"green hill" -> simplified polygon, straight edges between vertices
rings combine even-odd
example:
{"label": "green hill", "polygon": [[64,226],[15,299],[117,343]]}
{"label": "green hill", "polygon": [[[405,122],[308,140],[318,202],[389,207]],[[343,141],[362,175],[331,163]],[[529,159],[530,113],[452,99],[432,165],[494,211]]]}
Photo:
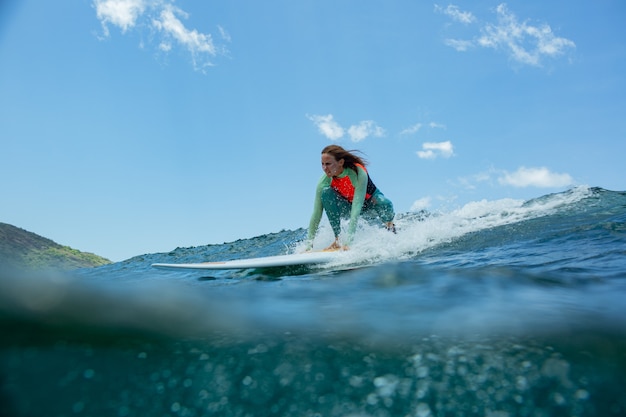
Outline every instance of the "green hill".
{"label": "green hill", "polygon": [[6,266],[26,268],[44,268],[69,269],[98,266],[112,263],[108,259],[89,253],[85,253],[69,247],[60,245],[51,240],[11,225],[0,222],[0,266]]}

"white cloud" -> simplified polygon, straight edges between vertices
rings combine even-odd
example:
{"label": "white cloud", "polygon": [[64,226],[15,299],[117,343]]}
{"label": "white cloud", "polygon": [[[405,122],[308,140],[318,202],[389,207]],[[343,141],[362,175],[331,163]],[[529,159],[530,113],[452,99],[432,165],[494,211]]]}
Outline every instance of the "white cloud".
{"label": "white cloud", "polygon": [[188,30],[177,16],[178,15],[184,18],[188,18],[188,14],[181,10],[171,5],[166,4],[161,11],[159,16],[152,20],[152,25],[158,30],[162,32],[167,39],[172,38],[182,45],[191,53],[194,58],[194,64],[197,63],[195,58],[200,54],[206,53],[215,57],[216,51],[211,35],[201,33],[196,30]]}
{"label": "white cloud", "polygon": [[468,40],[446,39],[444,42],[446,46],[449,46],[460,52],[462,52],[466,51],[475,46],[474,42],[470,40],[469,40]]}
{"label": "white cloud", "polygon": [[411,211],[418,211],[426,209],[431,206],[431,198],[429,197],[424,197],[422,198],[417,200],[411,205],[410,210]]}
{"label": "white cloud", "polygon": [[422,151],[418,151],[417,154],[419,158],[426,159],[434,159],[440,156],[446,158],[448,158],[454,155],[453,146],[449,140],[444,142],[427,142],[422,145]]}
{"label": "white cloud", "polygon": [[460,10],[458,6],[453,5],[449,5],[445,8],[440,7],[442,6],[435,5],[435,10],[443,13],[451,18],[456,21],[467,24],[474,22],[476,20],[471,12],[465,12]]}
{"label": "white cloud", "polygon": [[326,115],[307,115],[308,118],[316,124],[321,134],[332,140],[339,140],[347,133],[353,142],[359,142],[371,136],[377,137],[381,137],[385,135],[385,130],[381,127],[371,120],[366,120],[361,122],[346,129],[336,122],[332,114]]}
{"label": "white cloud", "polygon": [[348,128],[348,133],[350,137],[353,142],[358,142],[363,140],[370,136],[379,137],[384,136],[384,129],[376,125],[376,123],[370,120],[360,122],[358,125],[353,125]]}
{"label": "white cloud", "polygon": [[[194,68],[199,69],[212,65],[211,59],[218,55],[218,52],[226,52],[225,47],[217,48],[211,34],[187,28],[181,19],[187,19],[190,15],[181,9],[175,6],[173,0],[93,0],[93,4],[96,10],[96,14],[101,23],[105,37],[109,36],[109,25],[120,27],[122,34],[134,27],[149,30],[154,29],[160,36],[157,40],[157,48],[161,51],[166,53],[172,50],[175,44],[180,46],[189,52],[192,58]],[[218,26],[221,37],[224,41],[230,41],[230,37],[222,27]]]}
{"label": "white cloud", "polygon": [[528,186],[544,188],[561,187],[572,185],[573,181],[572,177],[568,174],[553,173],[548,168],[542,167],[533,167],[529,168],[521,167],[515,172],[511,173],[505,172],[498,180],[501,185],[510,185],[516,187],[530,187]]}
{"label": "white cloud", "polygon": [[496,49],[503,49],[507,51],[512,59],[521,63],[536,66],[540,65],[541,58],[545,56],[551,57],[563,54],[566,49],[575,46],[573,41],[563,38],[556,37],[549,26],[545,24],[539,27],[531,26],[525,22],[519,23],[515,15],[508,11],[505,4],[500,4],[496,9],[498,20],[497,24],[487,24],[481,30],[483,34],[478,40],[479,45]]}
{"label": "white cloud", "polygon": [[435,128],[446,129],[446,126],[442,124],[435,122],[430,122],[429,125],[429,127],[435,129]]}
{"label": "white cloud", "polygon": [[[473,47],[481,47],[504,51],[512,60],[525,65],[541,66],[543,58],[554,58],[564,54],[569,50],[576,47],[575,43],[568,39],[556,36],[549,25],[545,24],[534,26],[527,21],[519,22],[515,14],[507,9],[506,4],[502,3],[496,7],[496,23],[480,23],[480,37],[471,40],[447,39],[443,43],[459,51],[466,51]],[[472,24],[476,19],[470,21],[459,18],[462,14],[456,6],[449,6],[445,9],[440,9],[454,20]]]}
{"label": "white cloud", "polygon": [[[399,133],[402,135],[408,135],[416,133],[424,126],[422,123],[417,123],[405,129],[404,129]],[[446,126],[442,124],[434,122],[430,122],[427,126],[432,129],[446,129]]]}
{"label": "white cloud", "polygon": [[330,114],[326,115],[318,115],[306,116],[316,124],[321,134],[332,140],[337,140],[344,136],[345,130],[334,120],[333,115]]}
{"label": "white cloud", "polygon": [[231,42],[231,37],[229,33],[220,25],[218,25],[218,29],[222,38],[223,39],[228,42]]}
{"label": "white cloud", "polygon": [[159,49],[165,52],[169,52],[172,48],[172,44],[169,42],[164,42],[166,41],[159,43]]}
{"label": "white cloud", "polygon": [[422,125],[421,123],[417,123],[401,131],[400,134],[403,135],[413,134],[417,132],[421,129]]}
{"label": "white cloud", "polygon": [[135,25],[138,17],[144,13],[147,4],[142,0],[94,0],[94,6],[96,9],[97,18],[101,21],[105,36],[109,35],[107,24],[112,24],[121,28],[122,32],[124,33]]}

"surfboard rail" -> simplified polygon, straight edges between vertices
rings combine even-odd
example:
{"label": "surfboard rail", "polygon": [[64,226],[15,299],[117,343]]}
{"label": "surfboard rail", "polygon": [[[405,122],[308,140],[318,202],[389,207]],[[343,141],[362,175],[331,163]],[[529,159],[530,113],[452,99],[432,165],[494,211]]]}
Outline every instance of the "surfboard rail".
{"label": "surfboard rail", "polygon": [[309,251],[307,252],[271,256],[263,257],[229,260],[194,263],[153,263],[151,267],[166,269],[187,269],[210,270],[242,269],[259,268],[265,268],[285,266],[310,265],[328,263],[338,258],[343,251]]}

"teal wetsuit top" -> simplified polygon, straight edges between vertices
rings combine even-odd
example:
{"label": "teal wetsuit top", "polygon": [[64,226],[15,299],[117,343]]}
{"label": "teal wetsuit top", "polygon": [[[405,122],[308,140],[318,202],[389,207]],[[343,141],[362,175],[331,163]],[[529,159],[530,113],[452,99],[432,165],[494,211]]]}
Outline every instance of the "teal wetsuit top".
{"label": "teal wetsuit top", "polygon": [[[357,227],[357,223],[365,201],[368,183],[368,173],[361,167],[357,165],[356,170],[349,168],[345,168],[338,178],[342,178],[348,176],[355,189],[352,202],[348,232],[348,238],[346,243],[350,243]],[[308,231],[308,240],[312,241],[316,235],[317,229],[321,220],[323,212],[322,200],[321,196],[323,188],[330,187],[332,179],[324,174],[319,181],[317,185],[313,213],[310,220]]]}

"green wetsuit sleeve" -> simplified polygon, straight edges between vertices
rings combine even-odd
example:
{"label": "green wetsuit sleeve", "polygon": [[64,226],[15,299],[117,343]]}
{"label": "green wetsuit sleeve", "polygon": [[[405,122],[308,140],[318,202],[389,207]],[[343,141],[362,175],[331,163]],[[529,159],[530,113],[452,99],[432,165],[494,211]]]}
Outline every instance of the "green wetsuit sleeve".
{"label": "green wetsuit sleeve", "polygon": [[324,174],[317,184],[314,202],[313,212],[310,219],[307,237],[308,240],[314,240],[323,212],[323,208],[322,204],[321,193],[322,189],[326,186],[328,181],[326,181],[327,177]]}
{"label": "green wetsuit sleeve", "polygon": [[360,167],[356,167],[357,171],[350,169],[346,170],[355,189],[354,195],[352,203],[350,219],[348,231],[348,243],[351,243],[354,234],[356,230],[358,219],[361,213],[362,208],[365,201],[368,179],[368,175],[366,171]]}

